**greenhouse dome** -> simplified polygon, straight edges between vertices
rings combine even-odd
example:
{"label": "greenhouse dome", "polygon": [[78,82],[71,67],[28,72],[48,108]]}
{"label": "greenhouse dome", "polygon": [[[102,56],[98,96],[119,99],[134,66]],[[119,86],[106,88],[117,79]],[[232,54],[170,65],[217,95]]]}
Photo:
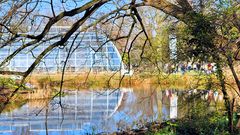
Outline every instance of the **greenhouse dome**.
{"label": "greenhouse dome", "polygon": [[[85,71],[90,69],[97,71],[119,71],[124,70],[124,66],[122,61],[121,56],[116,47],[116,46],[103,35],[95,32],[84,32],[80,33],[76,31],[66,43],[65,46],[55,48],[48,54],[42,60],[35,70],[36,71],[47,71],[52,72],[61,71],[67,58],[66,71],[74,72]],[[19,53],[5,66],[8,70],[15,71],[26,71],[36,59],[37,56],[45,49],[52,44],[56,42],[61,38],[61,34],[64,34],[70,28],[67,26],[54,26],[49,32],[47,36],[48,40],[40,42],[42,43],[34,45],[36,46],[31,46],[23,50]],[[18,48],[24,44],[23,42],[29,42],[32,40],[26,41],[17,42],[13,43],[9,46],[4,46],[6,47],[0,49],[0,61],[2,61],[11,54]],[[38,35],[42,30],[40,29],[39,31],[35,30],[35,32],[31,32],[31,34]]]}

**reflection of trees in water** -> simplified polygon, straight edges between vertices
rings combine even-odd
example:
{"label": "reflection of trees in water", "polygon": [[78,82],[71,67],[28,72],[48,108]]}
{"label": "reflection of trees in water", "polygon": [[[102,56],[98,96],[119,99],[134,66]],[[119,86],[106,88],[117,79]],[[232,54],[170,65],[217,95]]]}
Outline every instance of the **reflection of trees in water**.
{"label": "reflection of trees in water", "polygon": [[209,109],[213,111],[217,109],[222,109],[223,103],[222,94],[218,92],[198,90],[200,91],[193,90],[189,91],[167,90],[163,91],[153,87],[146,90],[135,90],[134,93],[128,92],[124,98],[123,103],[122,101],[121,106],[118,110],[120,112],[124,112],[128,116],[132,118],[134,122],[135,119],[136,123],[140,123],[144,122],[157,120],[159,121],[173,119],[177,118],[181,118],[187,115],[187,116],[194,112],[198,112],[197,109],[201,110],[202,107],[207,110]]}
{"label": "reflection of trees in water", "polygon": [[202,90],[193,90],[189,91],[185,91],[179,92],[179,100],[178,105],[180,114],[178,114],[178,117],[188,116],[190,117],[195,114],[204,115],[212,111],[217,111],[215,110],[223,109],[224,104],[223,100],[223,96],[222,93],[216,92],[215,90],[215,92],[211,90],[206,91]]}
{"label": "reflection of trees in water", "polygon": [[[188,116],[192,114],[193,113],[206,113],[210,111],[217,111],[215,110],[223,109],[224,103],[223,98],[223,94],[216,91],[208,90],[210,91],[198,90],[183,91],[175,90],[166,90],[162,91],[158,91],[157,93],[161,93],[161,96],[159,96],[157,104],[158,108],[158,112],[162,112],[161,117],[159,117],[163,120],[173,119],[177,118],[181,118],[187,115]],[[208,111],[203,111],[205,110],[210,110]]]}
{"label": "reflection of trees in water", "polygon": [[[135,90],[134,93],[129,93],[131,92],[126,93],[127,95],[127,99],[122,102],[122,105],[123,107],[119,109],[124,109],[124,112],[125,112],[129,115],[132,116],[136,114],[141,118],[151,117],[154,115],[156,107],[157,101],[157,91],[153,89],[150,89],[146,90]],[[126,107],[129,109],[125,109]]]}
{"label": "reflection of trees in water", "polygon": [[158,112],[157,109],[158,109],[156,105],[157,99],[157,94],[156,90],[150,89],[146,89],[148,90],[134,90],[134,92],[126,92],[124,96],[120,106],[117,111],[122,115],[125,116],[123,120],[121,120],[117,123],[120,128],[120,129],[124,129],[129,128],[129,122],[133,124],[132,126],[140,126],[140,127],[147,122],[150,121],[156,120],[157,116],[156,113]]}
{"label": "reflection of trees in water", "polygon": [[29,102],[28,103],[29,107],[32,108],[40,109],[41,108],[45,108],[47,104],[49,104],[51,100],[50,99],[46,99],[44,100],[33,100]]}
{"label": "reflection of trees in water", "polygon": [[177,118],[177,114],[178,110],[177,112],[178,99],[178,95],[177,95],[178,93],[173,90],[164,90],[162,96],[163,94],[162,99],[162,107],[163,105],[162,112],[163,113],[162,118],[164,120],[173,119]]}

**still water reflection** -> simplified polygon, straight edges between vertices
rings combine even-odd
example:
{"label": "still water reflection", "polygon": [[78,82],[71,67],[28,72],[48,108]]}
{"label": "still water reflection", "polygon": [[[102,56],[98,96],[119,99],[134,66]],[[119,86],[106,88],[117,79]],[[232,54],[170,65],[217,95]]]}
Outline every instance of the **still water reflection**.
{"label": "still water reflection", "polygon": [[134,90],[131,88],[121,88],[123,89],[99,91],[94,90],[82,91],[77,91],[71,92],[67,95],[61,98],[61,104],[59,104],[59,97],[51,101],[44,100],[30,101],[21,107],[10,112],[0,114],[0,134],[63,134],[110,133],[118,131],[136,128],[140,127],[147,122],[156,121],[156,120],[161,121],[182,117],[187,111],[189,106],[188,104],[195,101],[195,99],[190,101],[191,97],[196,97],[202,101],[208,102],[211,108],[211,105],[216,106],[217,103],[222,102],[222,95],[216,92],[210,91],[194,91],[196,90],[187,91],[165,90],[166,91],[156,90]]}

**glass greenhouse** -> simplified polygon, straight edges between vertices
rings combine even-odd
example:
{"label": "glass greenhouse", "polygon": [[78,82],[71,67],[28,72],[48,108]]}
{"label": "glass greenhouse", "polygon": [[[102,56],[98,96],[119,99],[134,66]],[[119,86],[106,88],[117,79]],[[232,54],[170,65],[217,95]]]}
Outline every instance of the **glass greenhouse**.
{"label": "glass greenhouse", "polygon": [[[125,68],[122,63],[121,56],[114,44],[110,41],[108,42],[106,37],[101,34],[97,34],[96,32],[87,32],[83,33],[75,32],[72,36],[66,43],[67,45],[64,47],[58,47],[51,51],[40,63],[35,71],[48,71],[50,72],[61,71],[67,58],[68,58],[66,66],[67,71],[75,72],[87,70],[92,69],[90,70],[105,71],[119,71]],[[50,31],[46,38],[51,38],[51,40],[47,40],[41,43],[34,46],[29,47],[25,49],[19,53],[5,66],[8,70],[17,71],[26,71],[36,59],[37,56],[45,49],[52,44],[58,41],[62,36],[54,37],[54,36],[65,33],[69,28],[64,26],[54,26]],[[11,44],[11,45],[0,49],[0,62],[4,60],[8,55],[12,53],[18,48],[24,44],[32,40],[23,40]],[[39,34],[42,29],[39,32],[37,31],[34,32],[35,35]]]}

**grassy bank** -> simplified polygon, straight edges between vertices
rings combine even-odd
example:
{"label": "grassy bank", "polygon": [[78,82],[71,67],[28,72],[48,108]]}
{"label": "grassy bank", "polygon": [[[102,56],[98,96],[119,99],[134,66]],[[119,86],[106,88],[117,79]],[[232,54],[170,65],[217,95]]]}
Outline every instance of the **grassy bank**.
{"label": "grassy bank", "polygon": [[[164,74],[158,75],[146,74],[142,73],[140,74],[136,74],[132,76],[125,76],[123,79],[120,75],[116,74],[115,75],[107,73],[102,73],[94,74],[96,73],[84,74],[80,74],[78,75],[70,73],[67,73],[64,78],[63,83],[64,89],[72,90],[89,89],[96,89],[113,88],[126,87],[143,88],[149,85],[158,85],[162,89],[205,89],[214,88],[219,83],[214,75],[209,75],[201,74],[194,72],[190,72],[183,75],[179,74]],[[52,74],[48,75],[38,74],[34,74],[27,78],[28,82],[36,86],[40,89],[59,88],[61,81],[61,74]]]}
{"label": "grassy bank", "polygon": [[[121,87],[129,87],[140,90],[153,89],[163,90],[167,89],[186,90],[191,89],[210,90],[208,89],[215,90],[220,90],[219,86],[219,82],[214,74],[210,74],[210,75],[197,72],[187,72],[183,75],[179,73],[173,74],[167,74],[139,73],[132,76],[126,76],[123,78],[119,74],[111,73],[103,73],[105,72],[97,73],[92,72],[88,73],[66,73],[64,77],[63,84],[63,90],[80,90],[85,89],[83,90],[90,89],[95,90],[108,89],[113,89]],[[36,89],[41,92],[33,91],[27,87],[23,87],[19,92],[34,92],[32,96],[35,99],[46,97],[48,97],[54,94],[59,90],[61,82],[61,74],[32,74],[27,78],[26,82],[34,85]],[[9,77],[5,76],[0,78],[0,89],[1,87],[0,95],[6,95],[6,93],[11,93],[14,89],[18,87],[19,80],[13,80]],[[231,90],[235,87],[235,83],[233,79],[230,75],[226,76],[227,80],[227,88]]]}
{"label": "grassy bank", "polygon": [[[141,88],[148,85],[159,85],[161,89],[218,89],[219,84],[215,74],[210,75],[198,72],[191,71],[184,74],[179,73],[173,74],[169,74],[161,73],[163,74],[145,73],[136,73],[132,76],[126,76],[122,77],[119,73],[107,72],[103,72],[97,73],[93,72],[85,73],[67,73],[66,71],[63,82],[64,89],[72,90],[89,89],[100,89],[111,88],[128,87],[132,87],[136,88],[139,87]],[[59,88],[61,81],[61,73],[49,74],[44,73],[40,74],[33,73],[27,78],[27,82],[34,85],[38,89],[46,89]],[[10,76],[0,76],[0,89],[15,89],[18,85],[18,81],[15,81],[11,79],[10,80]],[[226,77],[228,86],[235,87],[234,78],[228,73],[226,73]],[[23,87],[23,89],[27,89],[27,87]]]}
{"label": "grassy bank", "polygon": [[[148,124],[151,125],[148,129],[144,134],[153,135],[230,135],[229,131],[228,130],[228,121],[227,116],[221,113],[217,112],[213,112],[202,116],[196,115],[190,118],[186,117],[182,119],[177,119],[179,120],[165,122],[160,124],[152,123]],[[231,133],[235,135],[240,134],[239,130],[235,127],[233,133]],[[234,120],[234,124],[237,124],[237,118],[235,114]]]}

